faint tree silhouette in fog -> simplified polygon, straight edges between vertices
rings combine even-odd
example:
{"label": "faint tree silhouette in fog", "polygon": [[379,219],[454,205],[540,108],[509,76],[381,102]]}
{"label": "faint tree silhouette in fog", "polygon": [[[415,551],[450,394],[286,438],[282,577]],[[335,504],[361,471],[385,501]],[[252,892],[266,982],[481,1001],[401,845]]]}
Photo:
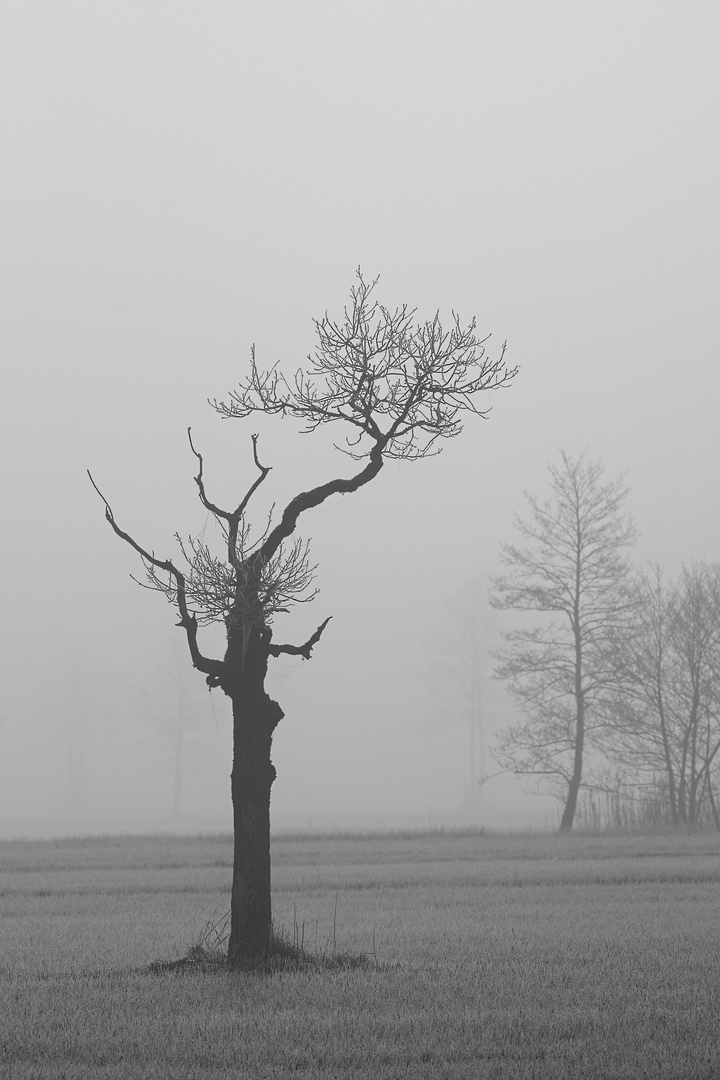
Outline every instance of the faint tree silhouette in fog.
{"label": "faint tree silhouette in fog", "polygon": [[208,698],[187,662],[187,650],[181,650],[179,640],[171,640],[166,650],[155,660],[152,678],[146,682],[139,694],[139,718],[154,736],[143,748],[148,749],[164,764],[169,765],[172,780],[171,813],[173,818],[181,817],[185,809],[187,778],[207,768],[217,719],[212,702]]}
{"label": "faint tree silhouette in fog", "polygon": [[99,790],[92,755],[93,744],[107,753],[108,728],[116,701],[117,687],[112,667],[102,671],[94,664],[88,663],[87,656],[66,649],[58,651],[56,658],[60,665],[58,670],[42,684],[46,693],[52,692],[54,719],[54,735],[63,742],[60,752],[54,751],[54,772],[59,781],[62,777],[64,791],[60,792],[61,815],[77,822],[87,822],[105,809],[98,801]]}
{"label": "faint tree silhouette in fog", "polygon": [[[273,621],[294,603],[312,600],[314,574],[307,543],[294,536],[300,516],[334,496],[354,492],[377,477],[387,459],[415,460],[439,451],[439,441],[460,434],[464,413],[487,416],[486,392],[509,386],[516,372],[505,365],[505,346],[495,360],[487,357],[486,340],[477,338],[474,320],[464,328],[455,314],[447,330],[438,317],[415,323],[415,312],[404,305],[393,311],[379,304],[359,272],[349,306],[337,322],[327,315],[314,322],[318,343],[305,368],[287,376],[277,364],[268,370],[259,368],[253,351],[249,370],[225,402],[211,402],[222,417],[244,419],[255,413],[294,417],[308,433],[328,424],[340,425],[347,430],[344,451],[351,472],[300,492],[262,529],[254,532],[247,517],[249,502],[271,471],[261,460],[257,435],[252,435],[252,458],[257,475],[233,510],[215,504],[206,488],[202,456],[190,441],[198,466],[196,481],[201,504],[214,516],[224,535],[224,550],[218,555],[201,539],[178,540],[185,569],[170,559],[160,559],[120,528],[106,499],[106,517],[114,531],[142,557],[149,587],[163,593],[176,606],[194,666],[206,675],[209,688],[220,687],[232,701],[234,752],[231,782],[234,830],[234,863],[231,904],[230,961],[237,964],[270,954],[273,948],[270,883],[270,792],[276,773],[270,757],[273,733],[284,712],[264,689],[269,660],[287,653],[308,659],[330,621],[327,616],[302,645],[278,644],[273,640]],[[227,644],[222,660],[203,655],[197,638],[200,626],[215,621],[224,623]],[[358,552],[358,572],[373,574]]]}
{"label": "faint tree silhouette in fog", "polygon": [[701,563],[682,568],[677,580],[668,582],[658,566],[637,576],[634,582],[634,616],[628,627],[611,641],[611,661],[616,672],[616,688],[604,700],[606,725],[603,742],[606,754],[636,778],[643,777],[648,785],[666,793],[670,821],[694,828],[707,813],[720,831],[720,811],[716,794],[717,774],[720,767],[720,564]]}
{"label": "faint tree silhouette in fog", "polygon": [[510,647],[499,652],[496,676],[506,680],[524,715],[501,734],[495,756],[501,765],[521,774],[533,774],[564,802],[560,830],[572,829],[583,772],[584,756],[600,719],[592,708],[617,677],[613,665],[608,663],[608,642],[628,622],[630,602],[627,585],[629,566],[624,552],[635,540],[635,528],[623,510],[628,492],[621,478],[604,483],[602,464],[590,461],[585,452],[575,459],[561,452],[559,465],[549,464],[552,498],[543,502],[526,493],[529,517],[514,519],[522,544],[504,543],[501,556],[508,573],[495,579],[491,600],[495,607],[546,615],[539,624],[517,629],[505,635]]}
{"label": "faint tree silhouette in fog", "polygon": [[488,604],[486,584],[479,577],[468,580],[448,598],[443,611],[436,614],[432,631],[426,637],[422,660],[422,678],[427,688],[422,716],[425,729],[436,732],[462,727],[468,735],[463,749],[464,779],[460,793],[464,810],[474,812],[482,806],[487,772],[486,750],[492,712],[496,706],[498,693],[492,679],[492,650],[497,632],[493,624],[495,616]]}

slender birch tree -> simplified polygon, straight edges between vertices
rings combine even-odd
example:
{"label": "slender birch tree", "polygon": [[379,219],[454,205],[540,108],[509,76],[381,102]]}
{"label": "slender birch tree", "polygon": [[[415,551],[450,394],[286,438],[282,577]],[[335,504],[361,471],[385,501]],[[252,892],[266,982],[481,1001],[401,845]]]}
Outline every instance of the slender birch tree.
{"label": "slender birch tree", "polygon": [[[264,689],[269,660],[286,653],[309,659],[330,621],[327,616],[303,645],[279,644],[273,640],[273,621],[294,603],[312,599],[314,574],[307,544],[294,535],[301,516],[333,496],[354,493],[377,477],[387,459],[415,460],[439,452],[441,441],[459,435],[464,415],[488,416],[487,393],[510,385],[518,369],[506,367],[504,344],[493,360],[486,351],[487,338],[477,337],[475,319],[464,327],[455,314],[447,329],[438,316],[420,323],[406,305],[391,310],[378,303],[373,295],[376,282],[367,285],[359,270],[350,303],[338,321],[326,316],[314,322],[318,343],[306,366],[287,376],[278,365],[266,370],[259,368],[253,349],[250,369],[226,400],[210,402],[221,417],[246,419],[257,413],[297,418],[308,433],[331,423],[347,431],[344,452],[351,471],[339,470],[326,482],[296,494],[256,541],[252,539],[247,511],[254,494],[267,480],[271,467],[262,463],[257,435],[251,435],[255,477],[233,510],[216,505],[206,487],[203,458],[188,435],[198,470],[195,478],[201,503],[221,526],[225,543],[219,556],[200,540],[179,541],[180,559],[161,559],[122,529],[104,495],[106,517],[114,532],[141,556],[148,585],[164,594],[176,607],[194,667],[204,674],[211,690],[218,687],[232,700],[234,748],[231,787],[233,808],[234,848],[229,959],[236,966],[273,953],[270,882],[270,792],[276,774],[271,758],[272,737],[284,711]],[[210,658],[200,649],[199,628],[215,620],[225,624],[226,646],[223,658]]]}
{"label": "slender birch tree", "polygon": [[522,718],[501,733],[495,755],[501,765],[520,774],[533,775],[564,803],[560,829],[571,830],[574,821],[588,742],[592,740],[597,719],[592,708],[616,675],[607,661],[607,643],[627,619],[629,610],[627,548],[635,541],[635,528],[624,512],[628,492],[622,477],[605,482],[602,463],[590,461],[586,452],[574,459],[562,450],[559,465],[549,464],[551,498],[544,502],[526,493],[529,516],[514,519],[522,544],[504,543],[501,558],[508,572],[494,580],[490,601],[495,607],[544,616],[539,624],[514,630],[505,635],[509,647],[497,653],[496,675],[507,681],[512,694],[521,706]]}

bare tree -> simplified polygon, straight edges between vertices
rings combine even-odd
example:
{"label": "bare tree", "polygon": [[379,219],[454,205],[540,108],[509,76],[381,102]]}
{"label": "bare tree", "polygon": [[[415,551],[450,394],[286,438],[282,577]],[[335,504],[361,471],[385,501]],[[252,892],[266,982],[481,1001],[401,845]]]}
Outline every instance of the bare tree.
{"label": "bare tree", "polygon": [[[443,327],[439,317],[415,324],[415,312],[404,305],[391,311],[374,300],[372,289],[359,273],[343,318],[314,320],[318,344],[306,367],[287,377],[278,365],[262,371],[253,352],[249,373],[223,402],[210,402],[222,417],[245,419],[255,413],[295,417],[309,433],[326,424],[348,426],[345,451],[356,470],[297,494],[257,540],[252,538],[246,514],[251,499],[271,470],[260,461],[257,435],[252,436],[253,461],[258,474],[234,510],[220,508],[206,491],[202,456],[190,442],[199,466],[196,480],[200,501],[222,527],[225,551],[218,557],[200,540],[179,541],[184,570],[171,559],[161,560],[120,528],[105,497],[106,518],[117,535],[135,549],[143,560],[149,586],[165,594],[178,610],[194,666],[205,674],[209,688],[220,687],[232,702],[234,750],[231,784],[234,828],[234,856],[229,957],[234,964],[271,953],[273,945],[270,886],[270,790],[276,774],[270,758],[273,733],[284,713],[264,688],[269,659],[286,653],[308,659],[330,621],[327,617],[303,645],[274,643],[272,621],[293,603],[312,599],[314,572],[306,543],[293,536],[301,515],[331,497],[356,491],[379,475],[386,458],[414,460],[439,450],[437,442],[460,434],[464,412],[486,417],[483,394],[509,385],[517,372],[505,365],[505,345],[496,359],[488,358],[485,339],[477,338],[474,320],[464,328],[455,314],[449,330]],[[198,640],[198,628],[211,621],[223,621],[227,644],[222,660],[203,655]]]}
{"label": "bare tree", "polygon": [[667,582],[659,566],[637,576],[634,586],[635,601],[633,621],[611,644],[610,659],[617,673],[616,686],[603,702],[606,720],[603,742],[606,755],[656,788],[662,778],[672,822],[695,828],[705,810],[710,811],[716,826],[720,830],[720,815],[714,790],[714,774],[720,760],[720,565],[698,564],[683,568],[676,582]]}
{"label": "bare tree", "polygon": [[707,800],[711,806],[716,826],[720,830],[720,819],[712,785],[712,769],[720,749],[720,567],[701,564],[691,568],[683,567],[672,623],[672,646],[678,661],[676,678],[670,687],[674,692],[673,713],[680,730],[678,780],[678,805],[682,821],[693,827],[698,822],[703,801]]}
{"label": "bare tree", "polygon": [[603,465],[589,460],[585,452],[575,459],[562,452],[559,466],[549,464],[552,498],[544,503],[526,493],[530,513],[527,519],[514,519],[524,545],[503,544],[502,559],[509,572],[495,579],[490,601],[495,607],[547,615],[541,624],[508,632],[509,648],[498,653],[497,676],[508,681],[511,692],[523,709],[523,717],[500,735],[496,756],[500,764],[518,773],[535,775],[564,802],[560,830],[572,829],[582,777],[585,752],[594,730],[593,706],[615,676],[607,660],[606,642],[628,617],[629,598],[626,586],[629,567],[623,551],[635,541],[634,527],[623,511],[628,491],[621,478],[603,483]]}

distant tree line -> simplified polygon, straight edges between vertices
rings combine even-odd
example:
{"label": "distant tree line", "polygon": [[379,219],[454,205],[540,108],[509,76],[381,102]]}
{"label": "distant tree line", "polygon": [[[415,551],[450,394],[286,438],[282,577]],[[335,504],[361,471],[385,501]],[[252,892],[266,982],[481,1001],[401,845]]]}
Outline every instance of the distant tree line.
{"label": "distant tree line", "polygon": [[528,514],[515,520],[521,542],[502,545],[503,574],[495,578],[490,596],[493,606],[522,613],[522,622],[505,635],[506,646],[497,652],[495,675],[505,681],[520,710],[520,717],[500,734],[494,755],[503,768],[538,778],[540,788],[556,795],[563,804],[560,830],[570,830],[579,814],[587,823],[634,824],[666,822],[691,828],[709,820],[720,830],[718,787],[720,768],[720,563],[692,563],[670,579],[660,566],[634,569],[627,556],[637,533],[624,508],[628,492],[622,478],[605,481],[603,466],[583,454],[574,459],[562,451],[559,464],[549,466],[551,497],[543,502],[527,494]]}

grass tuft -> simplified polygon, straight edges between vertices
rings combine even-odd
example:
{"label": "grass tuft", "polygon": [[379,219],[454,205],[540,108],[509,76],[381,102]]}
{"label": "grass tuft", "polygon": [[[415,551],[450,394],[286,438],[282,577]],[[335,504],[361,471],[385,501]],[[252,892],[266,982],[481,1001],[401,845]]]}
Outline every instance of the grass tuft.
{"label": "grass tuft", "polygon": [[148,965],[146,971],[151,974],[165,974],[171,972],[217,973],[230,970],[253,971],[270,975],[289,972],[330,971],[368,969],[381,970],[374,948],[372,955],[338,950],[336,934],[337,900],[332,932],[324,948],[319,952],[313,952],[304,946],[305,925],[300,926],[294,919],[292,934],[287,933],[283,927],[278,932],[273,928],[269,954],[231,960],[228,954],[231,911],[218,917],[215,913],[208,919],[196,942],[191,945],[184,956],[174,961],[157,961]]}

